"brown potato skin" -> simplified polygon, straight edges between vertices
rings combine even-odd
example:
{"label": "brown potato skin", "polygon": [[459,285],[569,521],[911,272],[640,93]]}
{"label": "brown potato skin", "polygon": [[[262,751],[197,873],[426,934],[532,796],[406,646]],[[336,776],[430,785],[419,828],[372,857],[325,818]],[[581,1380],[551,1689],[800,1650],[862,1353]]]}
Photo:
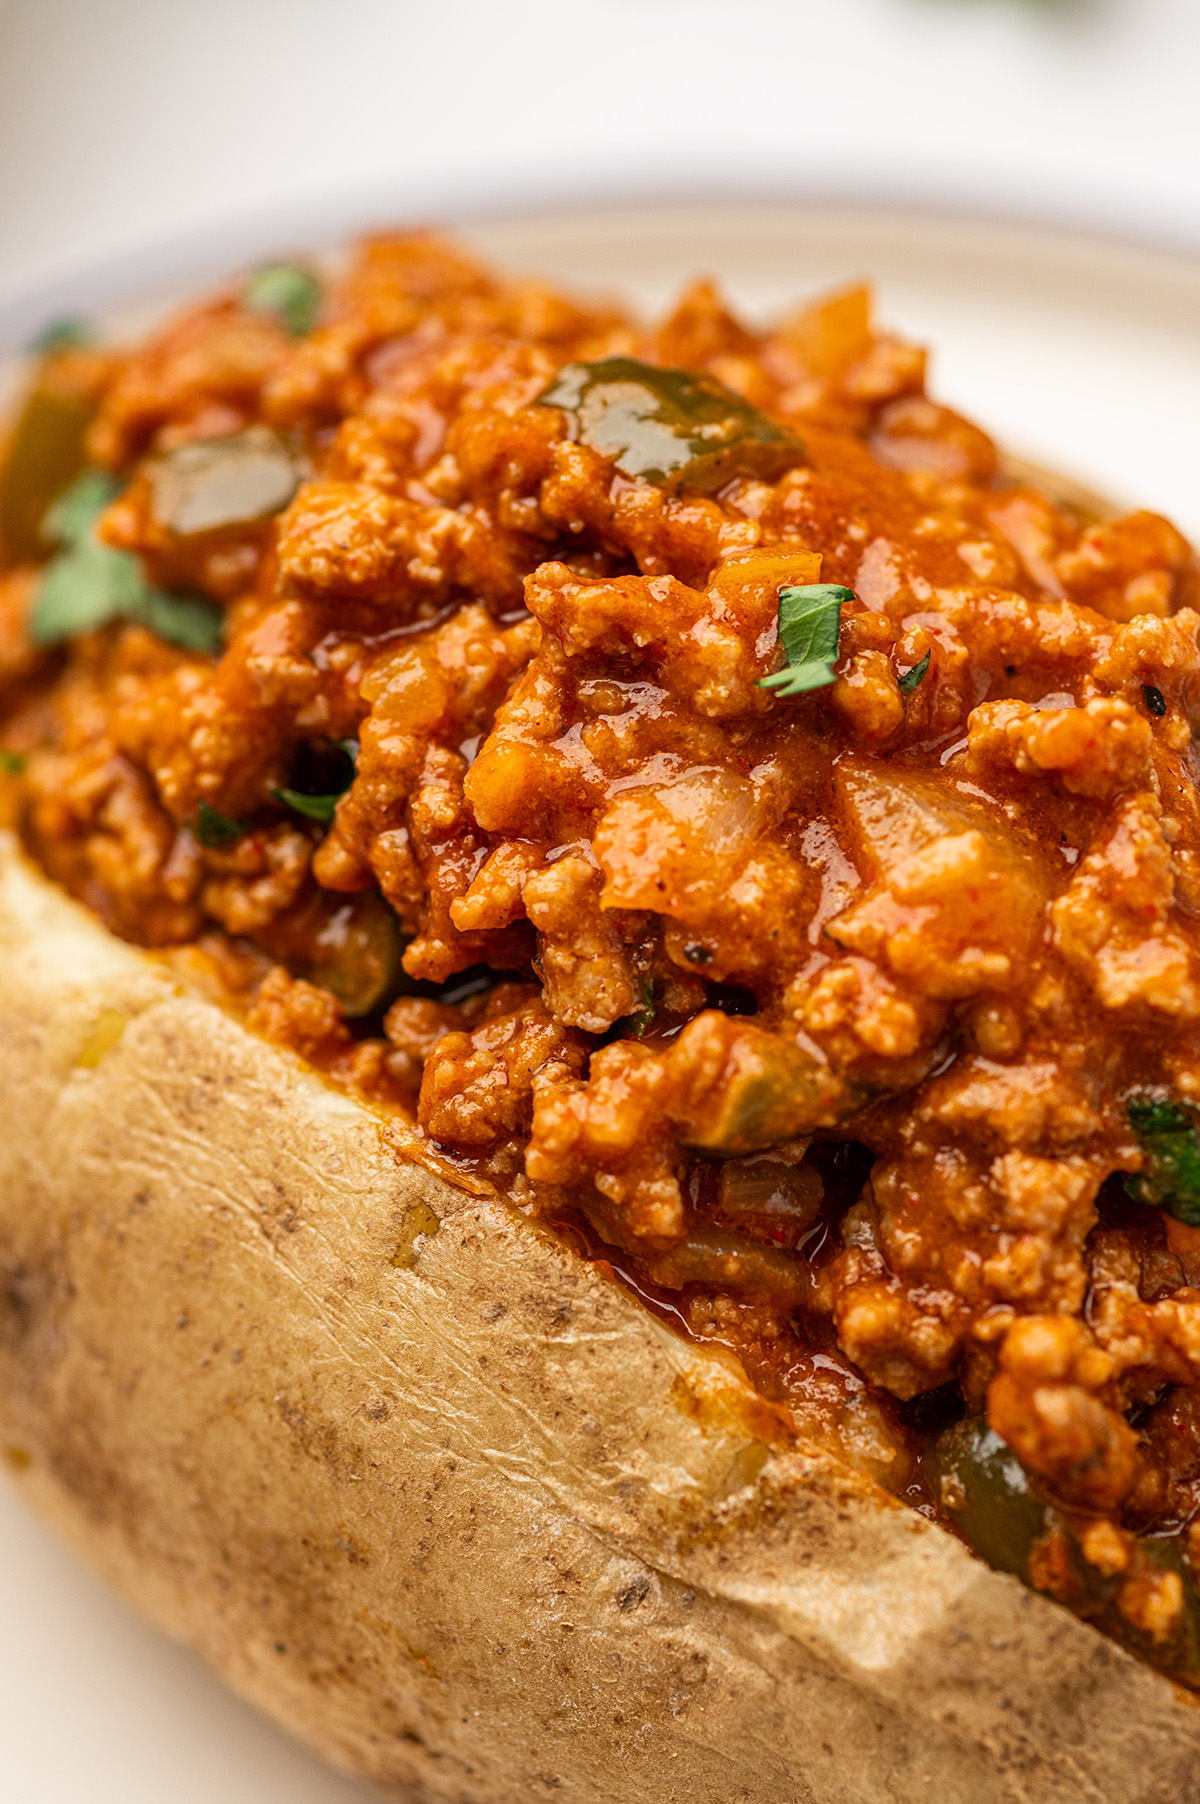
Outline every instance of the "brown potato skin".
{"label": "brown potato skin", "polygon": [[[28,1501],[144,1612],[320,1754],[396,1799],[491,1804],[552,1795],[563,1804],[911,1804],[1181,1804],[1200,1799],[1200,1707],[1069,1614],[974,1561],[956,1542],[816,1452],[783,1445],[735,1366],[676,1338],[626,1295],[495,1197],[466,1195],[398,1157],[382,1120],[178,985],[164,967],[112,938],[32,871],[7,835],[0,844],[0,1080],[8,1104],[0,1161],[0,1439]],[[441,1227],[413,1241],[411,1210],[425,1207]]]}

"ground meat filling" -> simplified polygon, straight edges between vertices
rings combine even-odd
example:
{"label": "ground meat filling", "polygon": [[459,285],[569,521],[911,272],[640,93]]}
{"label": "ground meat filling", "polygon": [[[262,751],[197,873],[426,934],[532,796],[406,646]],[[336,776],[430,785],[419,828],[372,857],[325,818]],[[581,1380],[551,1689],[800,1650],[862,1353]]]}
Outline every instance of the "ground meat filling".
{"label": "ground meat filling", "polygon": [[[800,1428],[1189,1683],[1200,1682],[1190,1530],[1200,1502],[1200,802],[1193,731],[1200,716],[1200,573],[1187,543],[1156,514],[1107,519],[1006,476],[986,435],[924,394],[924,354],[874,328],[866,291],[850,289],[754,332],[701,282],[657,329],[529,283],[505,284],[441,242],[419,236],[371,240],[321,286],[305,322],[232,288],[128,353],[58,345],[44,353],[7,453],[0,503],[0,726],[7,810],[43,867],[120,934],[170,957],[184,976],[410,1127],[409,1142],[495,1186],[613,1268],[689,1334],[727,1344]],[[74,479],[110,477],[85,555],[121,554],[166,605],[126,602],[59,632],[46,629],[47,539],[31,532],[30,416],[52,404],[79,423],[43,503]],[[781,668],[780,592],[822,583],[845,589],[830,679],[794,693],[762,683]],[[161,625],[186,596],[192,627]],[[220,646],[194,638],[211,615]]]}

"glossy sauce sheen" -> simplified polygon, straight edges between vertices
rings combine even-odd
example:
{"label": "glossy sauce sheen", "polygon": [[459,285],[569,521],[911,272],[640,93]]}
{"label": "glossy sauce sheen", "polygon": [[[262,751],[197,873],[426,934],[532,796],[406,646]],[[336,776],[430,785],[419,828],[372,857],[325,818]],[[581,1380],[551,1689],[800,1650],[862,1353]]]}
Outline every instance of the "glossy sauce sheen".
{"label": "glossy sauce sheen", "polygon": [[[686,1332],[725,1343],[806,1434],[926,1507],[962,1513],[966,1491],[923,1453],[932,1429],[985,1414],[1049,1509],[1023,1577],[1082,1609],[1077,1559],[1104,1573],[1104,1627],[1165,1647],[1191,1607],[1190,1568],[1148,1564],[1137,1535],[1184,1534],[1200,1502],[1200,1232],[1124,1194],[1145,1158],[1126,1105],[1144,1091],[1200,1105],[1200,825],[1192,731],[1200,705],[1196,562],[1178,532],[1155,514],[1100,521],[1004,479],[985,434],[924,395],[924,353],[874,328],[865,292],[851,289],[755,334],[701,282],[656,329],[528,283],[507,285],[434,240],[402,237],[361,246],[306,334],[231,289],[130,352],[62,351],[34,379],[63,417],[92,420],[73,463],[59,439],[41,457],[60,483],[86,462],[125,482],[95,528],[100,541],[137,555],[150,583],[224,608],[225,651],[215,660],[120,620],[40,652],[24,632],[39,578],[29,528],[37,482],[9,451],[10,549],[0,594],[3,743],[24,767],[8,784],[32,852],[117,933],[164,951],[185,974],[351,1088],[417,1122],[428,1146],[572,1235]],[[793,696],[760,685],[780,667],[780,590],[820,583],[847,587],[832,682]],[[669,411],[697,385],[659,369],[702,377],[713,425],[677,429]],[[262,499],[239,501],[237,456]]]}

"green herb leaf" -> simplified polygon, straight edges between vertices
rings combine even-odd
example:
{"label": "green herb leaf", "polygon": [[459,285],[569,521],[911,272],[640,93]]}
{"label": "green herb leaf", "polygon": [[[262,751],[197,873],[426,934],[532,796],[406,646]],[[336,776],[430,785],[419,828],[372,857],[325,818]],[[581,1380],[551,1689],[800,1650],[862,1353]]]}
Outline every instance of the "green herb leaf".
{"label": "green herb leaf", "polygon": [[28,344],[30,354],[41,356],[52,355],[64,350],[82,347],[94,341],[96,334],[89,321],[80,316],[68,316],[50,322],[37,333]]}
{"label": "green herb leaf", "polygon": [[645,976],[640,979],[638,987],[640,1006],[628,1019],[628,1030],[633,1037],[641,1039],[649,1029],[655,1017],[655,993],[653,977]]}
{"label": "green herb leaf", "polygon": [[87,470],[49,507],[42,526],[46,538],[64,548],[47,566],[39,584],[30,618],[29,633],[35,644],[50,645],[122,618],[144,625],[162,639],[187,649],[215,655],[221,646],[222,616],[220,609],[205,599],[167,594],[147,583],[140,561],[132,554],[100,543],[93,534],[96,521],[120,487],[107,472]]}
{"label": "green herb leaf", "polygon": [[50,505],[43,516],[41,532],[46,542],[64,547],[73,547],[87,537],[99,516],[120,491],[120,482],[108,472],[97,469],[86,469]]}
{"label": "green herb leaf", "polygon": [[312,272],[300,265],[284,263],[264,265],[250,276],[245,289],[245,302],[251,309],[274,314],[294,337],[306,336],[315,326],[321,298],[320,284]]}
{"label": "green herb leaf", "polygon": [[295,812],[306,818],[325,824],[332,822],[340,794],[307,795],[289,788],[271,785],[270,793]]}
{"label": "green herb leaf", "polygon": [[901,694],[906,696],[914,692],[927,674],[931,660],[931,651],[927,650],[923,658],[914,666],[897,678],[897,685]]}
{"label": "green herb leaf", "polygon": [[760,687],[777,689],[784,696],[799,694],[828,685],[836,679],[833,666],[838,654],[841,609],[845,603],[855,599],[854,592],[843,586],[828,584],[785,586],[780,590],[778,632],[788,666],[760,680]]}
{"label": "green herb leaf", "polygon": [[30,639],[37,645],[48,646],[102,627],[125,612],[140,599],[141,575],[135,560],[88,539],[55,557],[47,567],[39,584],[29,622]]}
{"label": "green herb leaf", "polygon": [[206,800],[202,799],[198,805],[196,821],[193,831],[200,844],[209,849],[221,849],[236,840],[245,830],[243,824],[225,815]]}
{"label": "green herb leaf", "polygon": [[64,548],[48,565],[39,584],[29,622],[30,637],[36,645],[49,645],[102,626],[138,602],[144,581],[135,558],[100,544],[93,536],[94,523],[120,487],[106,471],[86,470],[49,506],[42,524],[43,537]]}
{"label": "green herb leaf", "polygon": [[1189,1226],[1200,1227],[1200,1139],[1192,1114],[1173,1099],[1144,1096],[1127,1099],[1127,1116],[1140,1142],[1147,1161],[1142,1172],[1126,1179],[1126,1189],[1137,1200],[1162,1207],[1166,1212]]}
{"label": "green herb leaf", "polygon": [[299,763],[293,769],[293,776],[306,785],[302,789],[271,785],[271,793],[288,808],[308,819],[327,825],[333,820],[338,802],[353,783],[359,747],[357,739],[317,742],[301,748]]}
{"label": "green herb leaf", "polygon": [[20,776],[25,772],[27,765],[27,758],[25,754],[6,750],[0,750],[0,769],[6,774],[12,776]]}
{"label": "green herb leaf", "polygon": [[223,640],[223,614],[216,605],[203,598],[171,594],[153,588],[143,582],[142,592],[136,601],[124,609],[125,617],[145,626],[165,641],[183,648],[214,656],[221,651]]}
{"label": "green herb leaf", "polygon": [[1170,1099],[1150,1096],[1131,1097],[1127,1103],[1127,1115],[1136,1133],[1141,1137],[1183,1132],[1192,1126],[1191,1117],[1182,1106]]}

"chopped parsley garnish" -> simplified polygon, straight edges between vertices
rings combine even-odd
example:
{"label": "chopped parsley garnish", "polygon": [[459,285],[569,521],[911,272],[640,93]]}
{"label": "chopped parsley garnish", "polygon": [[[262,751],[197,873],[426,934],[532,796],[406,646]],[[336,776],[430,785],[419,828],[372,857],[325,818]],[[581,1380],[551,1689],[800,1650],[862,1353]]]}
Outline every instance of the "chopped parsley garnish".
{"label": "chopped parsley garnish", "polygon": [[325,825],[333,821],[338,802],[353,783],[359,747],[356,739],[320,743],[301,748],[294,780],[299,779],[304,788],[270,785],[272,795],[287,807],[306,818]]}
{"label": "chopped parsley garnish", "polygon": [[209,849],[219,849],[231,843],[241,835],[244,829],[241,823],[232,819],[221,812],[206,800],[201,800],[198,807],[195,828],[195,834],[201,845]]}
{"label": "chopped parsley garnish", "polygon": [[1170,1215],[1189,1226],[1200,1227],[1200,1141],[1193,1116],[1186,1108],[1171,1099],[1142,1096],[1127,1099],[1127,1115],[1147,1159],[1143,1171],[1126,1179],[1126,1188],[1136,1200],[1162,1207]]}
{"label": "chopped parsley garnish", "polygon": [[69,547],[86,537],[98,516],[120,491],[120,482],[107,471],[92,468],[84,471],[51,503],[42,520],[41,533],[47,543]]}
{"label": "chopped parsley garnish", "polygon": [[126,617],[146,627],[160,638],[182,648],[215,656],[222,648],[222,613],[214,604],[202,598],[176,595],[159,591],[146,584],[135,606],[126,609]]}
{"label": "chopped parsley garnish", "polygon": [[655,994],[653,977],[644,976],[639,979],[638,988],[640,1007],[628,1017],[628,1031],[633,1037],[641,1039],[652,1025],[655,1015]]}
{"label": "chopped parsley garnish", "polygon": [[1142,685],[1142,692],[1143,698],[1148,711],[1157,718],[1163,718],[1167,712],[1167,703],[1160,689],[1152,685]]}
{"label": "chopped parsley garnish", "polygon": [[249,277],[244,292],[245,302],[252,310],[274,314],[293,337],[303,337],[312,331],[317,319],[321,295],[320,285],[314,274],[303,266],[286,263],[276,263],[262,266]]}
{"label": "chopped parsley garnish", "polygon": [[27,759],[24,754],[6,750],[0,750],[0,771],[7,775],[18,776],[23,774],[27,765]]}
{"label": "chopped parsley garnish", "polygon": [[119,618],[141,624],[166,641],[188,649],[215,655],[221,647],[222,614],[219,608],[202,598],[173,595],[156,589],[146,579],[139,559],[131,553],[102,544],[94,534],[96,520],[118,491],[119,485],[107,472],[86,469],[46,512],[41,529],[45,538],[61,547],[41,576],[30,618],[30,638],[44,647],[103,626]]}
{"label": "chopped parsley garnish", "polygon": [[332,822],[341,794],[307,795],[290,788],[272,785],[269,791],[277,800],[304,817],[324,824]]}
{"label": "chopped parsley garnish", "polygon": [[916,665],[897,677],[897,685],[901,694],[907,696],[914,692],[927,674],[931,660],[931,651],[927,650],[922,659]]}
{"label": "chopped parsley garnish", "polygon": [[78,316],[67,316],[50,322],[37,333],[29,343],[28,349],[31,354],[41,356],[52,355],[65,350],[79,348],[92,342],[96,335],[88,320]]}
{"label": "chopped parsley garnish", "polygon": [[838,655],[841,610],[844,604],[855,599],[853,590],[832,583],[782,587],[779,596],[778,633],[787,661],[786,667],[762,679],[758,686],[777,689],[784,696],[799,694],[828,685],[836,679],[833,667]]}

